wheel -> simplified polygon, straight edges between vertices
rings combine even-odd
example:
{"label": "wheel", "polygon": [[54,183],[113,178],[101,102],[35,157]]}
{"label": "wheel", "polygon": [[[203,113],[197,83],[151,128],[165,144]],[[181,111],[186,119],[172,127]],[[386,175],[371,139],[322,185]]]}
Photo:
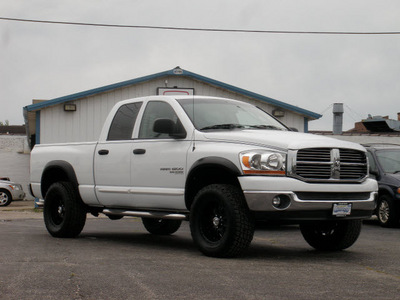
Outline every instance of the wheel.
{"label": "wheel", "polygon": [[12,201],[12,197],[10,193],[6,190],[0,190],[0,206],[8,206]]}
{"label": "wheel", "polygon": [[51,185],[45,197],[43,213],[44,213],[44,219],[47,230],[52,236],[57,237],[70,238],[78,236],[84,227],[86,219],[86,210],[84,205],[79,197],[75,188],[70,182],[58,182]]}
{"label": "wheel", "polygon": [[382,227],[393,227],[397,225],[399,221],[399,213],[395,210],[394,203],[392,199],[389,195],[383,194],[385,195],[380,196],[378,201],[377,212],[378,221]]}
{"label": "wheel", "polygon": [[199,191],[194,200],[190,214],[190,227],[193,240],[196,245],[202,253],[208,256],[219,257],[233,257],[242,254],[249,246],[252,240],[254,232],[254,223],[247,207],[241,190],[234,186],[221,184],[214,184],[205,187]]}
{"label": "wheel", "polygon": [[362,220],[342,220],[340,221],[324,221],[300,224],[300,229],[303,236],[309,245],[318,250],[329,251],[336,251],[346,249],[353,245],[358,238],[361,231],[362,224]]}
{"label": "wheel", "polygon": [[142,222],[147,231],[152,234],[159,235],[169,235],[174,233],[180,228],[182,221],[180,220],[159,219],[151,218],[142,218]]}

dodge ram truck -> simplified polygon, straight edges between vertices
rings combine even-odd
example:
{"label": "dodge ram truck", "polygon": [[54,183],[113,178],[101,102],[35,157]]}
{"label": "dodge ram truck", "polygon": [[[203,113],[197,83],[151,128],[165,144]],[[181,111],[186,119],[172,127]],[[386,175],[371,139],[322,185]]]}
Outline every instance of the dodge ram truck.
{"label": "dodge ram truck", "polygon": [[175,233],[184,221],[189,221],[193,242],[204,255],[216,257],[231,257],[241,255],[250,245],[257,224],[261,221],[275,221],[296,223],[308,244],[318,250],[334,251],[349,248],[358,238],[362,225],[362,220],[371,216],[376,206],[377,182],[369,177],[369,167],[365,149],[360,145],[320,136],[295,132],[261,109],[245,102],[222,98],[199,96],[150,96],[118,102],[111,110],[104,124],[98,141],[91,142],[36,145],[31,154],[31,190],[34,196],[44,200],[43,214],[46,228],[53,237],[77,237],[84,228],[87,214],[104,214],[114,221],[126,216],[140,217],[146,230],[151,234],[166,235]]}

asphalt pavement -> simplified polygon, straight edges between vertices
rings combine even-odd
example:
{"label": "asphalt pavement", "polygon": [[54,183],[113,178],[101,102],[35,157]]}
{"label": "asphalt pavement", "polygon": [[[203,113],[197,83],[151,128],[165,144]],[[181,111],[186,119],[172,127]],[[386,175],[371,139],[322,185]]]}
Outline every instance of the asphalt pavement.
{"label": "asphalt pavement", "polygon": [[206,257],[197,250],[192,241],[188,224],[184,223],[178,232],[170,236],[155,236],[147,233],[138,218],[127,218],[112,221],[105,217],[99,218],[89,217],[81,235],[74,239],[60,239],[51,237],[47,232],[43,223],[41,211],[33,208],[33,201],[20,201],[0,210],[0,299],[291,299],[400,299],[400,228],[385,229],[372,222],[364,223],[363,232],[355,245],[347,250],[338,252],[319,252],[312,249],[303,239],[297,226],[283,226],[265,227],[257,231],[249,249],[243,257],[230,259],[219,259]]}

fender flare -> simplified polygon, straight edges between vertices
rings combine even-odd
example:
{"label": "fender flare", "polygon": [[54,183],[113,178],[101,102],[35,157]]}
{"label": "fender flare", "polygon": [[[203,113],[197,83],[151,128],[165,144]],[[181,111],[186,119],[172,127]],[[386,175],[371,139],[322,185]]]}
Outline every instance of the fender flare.
{"label": "fender flare", "polygon": [[187,208],[189,209],[194,196],[197,189],[195,186],[197,185],[195,178],[195,174],[199,172],[203,169],[212,168],[218,168],[225,172],[229,173],[233,177],[237,177],[242,175],[238,167],[231,161],[227,159],[222,157],[211,156],[209,157],[204,157],[196,161],[191,167],[186,178],[185,187],[185,203]]}
{"label": "fender flare", "polygon": [[52,181],[48,182],[47,178],[48,174],[60,174],[64,175],[57,179],[61,179],[64,181],[68,181],[72,183],[77,190],[79,184],[73,166],[69,163],[65,161],[61,160],[54,160],[47,163],[43,171],[41,178],[41,191],[44,198],[47,191],[51,184],[56,181]]}
{"label": "fender flare", "polygon": [[235,175],[239,176],[242,174],[241,173],[237,166],[231,161],[225,158],[221,157],[212,156],[210,157],[205,157],[198,160],[193,164],[188,173],[187,179],[188,178],[190,178],[191,174],[196,170],[199,168],[210,166],[219,166],[225,169]]}

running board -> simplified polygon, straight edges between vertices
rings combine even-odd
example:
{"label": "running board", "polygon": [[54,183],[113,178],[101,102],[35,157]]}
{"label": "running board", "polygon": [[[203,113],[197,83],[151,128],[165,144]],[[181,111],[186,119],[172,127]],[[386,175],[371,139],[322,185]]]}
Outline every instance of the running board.
{"label": "running board", "polygon": [[116,209],[105,209],[101,212],[106,215],[121,216],[143,217],[146,218],[166,219],[179,220],[188,220],[188,215],[184,214],[174,213],[161,212],[153,211],[135,211]]}

